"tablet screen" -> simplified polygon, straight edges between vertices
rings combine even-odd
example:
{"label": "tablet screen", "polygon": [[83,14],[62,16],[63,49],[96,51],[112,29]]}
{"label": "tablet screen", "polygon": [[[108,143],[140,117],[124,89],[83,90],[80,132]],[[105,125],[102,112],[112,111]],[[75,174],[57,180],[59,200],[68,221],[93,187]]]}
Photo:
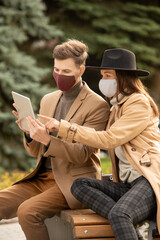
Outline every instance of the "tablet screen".
{"label": "tablet screen", "polygon": [[13,91],[12,90],[12,95],[16,106],[19,117],[20,121],[21,119],[21,124],[22,128],[28,131],[29,131],[28,124],[27,126],[26,117],[28,116],[32,116],[30,117],[35,118],[32,106],[30,99],[30,98],[27,97]]}

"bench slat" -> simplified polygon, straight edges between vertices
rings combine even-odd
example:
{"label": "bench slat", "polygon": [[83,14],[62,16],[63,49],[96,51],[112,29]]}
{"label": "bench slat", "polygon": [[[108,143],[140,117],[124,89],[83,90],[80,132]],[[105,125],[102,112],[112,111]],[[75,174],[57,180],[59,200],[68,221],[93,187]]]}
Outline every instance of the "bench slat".
{"label": "bench slat", "polygon": [[[80,209],[72,210],[68,209],[70,210],[64,210],[60,213],[59,217],[63,220],[71,224],[71,226],[73,234],[75,240],[81,240],[79,239],[88,240],[86,239],[95,240],[103,240],[101,239],[108,240],[115,240],[114,235],[112,229],[108,220],[95,213],[95,212],[90,209]],[[157,239],[155,235],[153,239],[154,240],[160,240],[160,237],[157,233]]]}
{"label": "bench slat", "polygon": [[100,216],[91,210],[89,209],[82,209],[78,210],[63,210],[61,213],[60,218],[70,223],[74,229],[74,226],[93,225],[104,225],[104,224],[108,225],[109,223],[110,222],[106,219]]}
{"label": "bench slat", "polygon": [[96,214],[95,213],[93,210],[89,209],[77,209],[73,210],[69,209],[67,210],[63,210],[62,212],[71,214],[72,216],[72,214],[75,215],[92,214]]}
{"label": "bench slat", "polygon": [[81,215],[75,216],[71,216],[73,217],[74,225],[76,226],[91,225],[106,225],[104,224],[108,225],[110,224],[108,220],[96,214],[92,214],[94,215],[85,215],[79,216]]}
{"label": "bench slat", "polygon": [[[82,240],[117,240],[114,238],[93,238],[89,239],[89,238],[86,239],[86,238]],[[74,239],[76,240],[80,240],[79,237],[78,239]]]}
{"label": "bench slat", "polygon": [[86,226],[75,226],[75,228],[73,230],[73,237],[76,238],[92,238],[99,237],[97,238],[104,237],[114,237],[114,235],[112,229],[110,225],[90,225]]}

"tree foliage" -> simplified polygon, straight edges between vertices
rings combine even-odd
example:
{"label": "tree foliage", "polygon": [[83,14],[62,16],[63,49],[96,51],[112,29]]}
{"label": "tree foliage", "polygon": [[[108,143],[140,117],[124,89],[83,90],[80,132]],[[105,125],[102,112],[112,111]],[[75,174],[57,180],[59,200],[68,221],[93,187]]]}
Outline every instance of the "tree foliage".
{"label": "tree foliage", "polygon": [[[11,112],[12,108],[12,102],[11,91],[13,90],[30,97],[36,113],[37,111],[41,97],[47,92],[53,91],[54,84],[47,84],[52,65],[51,54],[53,48],[56,44],[66,40],[68,38],[75,38],[83,41],[89,45],[89,52],[88,65],[100,65],[102,55],[105,49],[121,47],[131,50],[136,54],[137,60],[137,67],[151,71],[151,75],[145,80],[145,84],[151,89],[152,96],[160,102],[160,60],[160,4],[158,0],[143,0],[139,1],[119,0],[91,0],[89,1],[83,0],[0,0],[0,125],[1,129],[0,136],[0,163],[2,167],[10,169],[17,168],[26,169],[31,167],[31,159],[23,149],[21,132],[15,124],[15,119]],[[96,73],[92,71],[86,71],[84,78],[92,89],[98,93],[98,79],[101,77]]]}
{"label": "tree foliage", "polygon": [[[60,27],[65,33],[64,38],[76,38],[82,40],[88,44],[90,57],[89,56],[88,65],[100,65],[101,57],[105,49],[110,48],[115,48],[119,47],[128,49],[132,51],[136,54],[138,68],[146,69],[151,72],[151,76],[146,82],[149,88],[153,87],[156,92],[158,86],[154,84],[155,78],[154,74],[158,71],[158,78],[160,78],[160,74],[158,70],[160,66],[160,21],[160,4],[158,0],[151,1],[147,0],[141,1],[129,1],[115,0],[111,1],[107,0],[93,0],[89,1],[81,0],[61,0],[57,1],[55,0],[49,1],[45,0],[48,6],[50,18],[52,23]],[[93,78],[94,76],[90,74],[86,76],[91,79],[89,82],[94,90],[98,89],[93,83]]]}
{"label": "tree foliage", "polygon": [[45,5],[39,0],[31,1],[33,0],[0,0],[0,15],[0,129],[1,127],[0,136],[0,166],[9,169],[18,168],[25,169],[31,167],[30,159],[23,147],[22,138],[22,134],[15,122],[15,117],[11,114],[12,106],[12,102],[11,91],[13,90],[30,97],[36,112],[39,107],[39,102],[42,96],[47,92],[49,92],[49,85],[42,85],[41,83],[45,76],[49,73],[50,69],[46,67],[40,67],[37,62],[34,56],[29,54],[24,47],[27,42],[29,46],[28,51],[31,49],[31,43],[36,40],[43,39],[48,40],[62,36],[63,32],[54,26],[49,24],[49,18],[45,16]]}
{"label": "tree foliage", "polygon": [[159,50],[160,46],[160,6],[154,5],[153,1],[148,4],[141,4],[140,1],[106,1],[98,0],[100,1],[92,0],[91,1],[79,0],[75,1],[71,0],[62,0],[56,1],[52,0],[53,5],[50,11],[55,14],[51,14],[52,22],[57,24],[65,33],[65,38],[68,37],[82,39],[89,44],[90,53],[99,57],[102,55],[103,51],[107,48],[121,47],[129,49],[137,55],[138,65],[149,68],[151,70],[160,66],[160,60],[159,62],[160,52]]}

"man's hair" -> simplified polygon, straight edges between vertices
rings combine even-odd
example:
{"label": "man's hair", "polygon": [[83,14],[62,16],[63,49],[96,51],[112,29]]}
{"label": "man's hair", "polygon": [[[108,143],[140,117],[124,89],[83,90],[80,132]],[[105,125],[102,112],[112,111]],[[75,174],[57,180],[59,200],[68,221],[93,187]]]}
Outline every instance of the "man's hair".
{"label": "man's hair", "polygon": [[86,60],[88,56],[88,46],[82,42],[74,39],[68,39],[67,41],[61,44],[56,46],[53,51],[53,58],[59,59],[62,60],[69,58],[73,58],[75,62],[75,64],[80,66],[81,64],[85,64]]}

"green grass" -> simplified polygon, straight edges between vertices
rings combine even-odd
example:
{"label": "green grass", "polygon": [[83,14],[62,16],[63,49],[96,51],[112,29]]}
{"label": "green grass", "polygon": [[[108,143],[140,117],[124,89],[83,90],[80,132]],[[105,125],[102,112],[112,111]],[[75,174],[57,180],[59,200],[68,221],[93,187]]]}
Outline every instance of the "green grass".
{"label": "green grass", "polygon": [[111,174],[112,172],[112,170],[111,161],[109,157],[105,157],[107,158],[101,158],[101,163],[102,173],[105,174]]}

